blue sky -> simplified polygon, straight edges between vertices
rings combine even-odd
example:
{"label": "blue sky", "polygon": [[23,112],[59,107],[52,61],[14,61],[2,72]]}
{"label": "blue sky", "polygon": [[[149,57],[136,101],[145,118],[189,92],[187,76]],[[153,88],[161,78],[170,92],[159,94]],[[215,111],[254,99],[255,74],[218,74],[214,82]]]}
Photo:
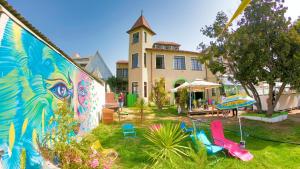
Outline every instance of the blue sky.
{"label": "blue sky", "polygon": [[[167,41],[172,41],[182,44],[181,49],[194,51],[200,42],[208,42],[200,33],[200,28],[213,22],[217,12],[222,10],[230,16],[234,13],[241,0],[142,0],[8,0],[9,3],[31,23],[60,48],[70,55],[78,53],[82,56],[93,55],[98,49],[114,75],[115,73],[115,61],[128,58],[128,35],[126,32],[134,23],[140,15],[141,10],[152,28],[157,34],[154,38],[154,41],[162,40]],[[300,6],[299,0],[286,0],[286,4],[289,8],[287,15],[295,19],[300,15],[297,8]]]}

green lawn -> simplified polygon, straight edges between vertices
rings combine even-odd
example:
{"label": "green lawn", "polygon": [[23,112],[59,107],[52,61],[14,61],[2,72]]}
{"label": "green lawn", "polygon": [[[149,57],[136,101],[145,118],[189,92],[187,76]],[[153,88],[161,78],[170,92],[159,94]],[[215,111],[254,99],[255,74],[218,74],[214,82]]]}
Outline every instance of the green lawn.
{"label": "green lawn", "polygon": [[[263,117],[267,117],[266,114],[267,113],[259,113],[261,114],[257,113],[246,113],[241,115],[242,116],[250,116]],[[276,117],[281,115],[285,115],[289,113],[287,112],[283,111],[285,112],[277,112],[273,113],[271,117]]]}
{"label": "green lawn", "polygon": [[[208,168],[228,168],[232,169],[236,168],[240,169],[249,168],[263,169],[267,168],[274,169],[287,169],[294,169],[300,168],[300,146],[296,145],[266,141],[257,138],[255,137],[292,142],[296,142],[300,143],[300,124],[289,119],[282,122],[274,124],[269,124],[255,121],[243,120],[244,132],[257,137],[246,136],[246,147],[254,156],[253,160],[249,162],[243,162],[237,159],[230,157],[225,158],[219,157],[221,160],[214,164],[207,167]],[[166,117],[177,117],[176,110],[174,107],[169,107],[160,112],[153,108],[148,108],[148,112],[147,115],[154,113],[156,118],[152,120],[145,120],[143,124],[133,122],[137,127],[137,132],[138,138],[134,139],[124,139],[121,130],[121,124],[124,122],[107,125],[102,124],[92,132],[100,139],[100,140],[104,148],[114,148],[119,153],[119,157],[114,167],[115,168],[129,168],[131,169],[150,168],[151,164],[149,160],[148,161],[147,148],[148,142],[144,139],[143,135],[146,129],[150,124],[157,123],[163,123],[170,120],[162,120]],[[224,121],[224,125],[227,130],[225,132],[226,137],[235,141],[239,142],[238,126],[233,119],[229,119],[233,121],[232,123],[227,123],[228,119],[224,119],[221,119]],[[209,129],[207,125],[201,125],[202,128],[209,134]],[[213,162],[215,158],[208,158],[209,162]]]}

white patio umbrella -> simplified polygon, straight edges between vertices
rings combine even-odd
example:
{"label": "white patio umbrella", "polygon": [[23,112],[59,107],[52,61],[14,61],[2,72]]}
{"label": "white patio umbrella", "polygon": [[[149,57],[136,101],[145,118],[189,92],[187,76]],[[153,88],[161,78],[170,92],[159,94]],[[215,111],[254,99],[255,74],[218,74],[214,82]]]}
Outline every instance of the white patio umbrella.
{"label": "white patio umbrella", "polygon": [[187,88],[188,88],[189,92],[190,99],[189,100],[189,109],[191,112],[191,92],[204,91],[208,89],[211,89],[220,87],[220,84],[212,82],[209,82],[202,79],[196,79],[190,83],[188,83],[186,82],[176,88],[170,90],[173,92],[177,92],[178,89]]}
{"label": "white patio umbrella", "polygon": [[221,85],[217,83],[206,81],[202,79],[195,79],[195,81],[191,82],[188,86],[190,90],[190,104],[189,108],[191,112],[191,106],[192,102],[191,97],[191,92],[202,91],[206,91],[206,90],[220,87]]}
{"label": "white patio umbrella", "polygon": [[209,89],[217,88],[222,85],[220,85],[220,84],[212,82],[209,82],[202,79],[194,79],[196,80],[192,82],[187,86],[193,91],[201,91]]}
{"label": "white patio umbrella", "polygon": [[184,88],[188,85],[190,84],[187,82],[185,82],[179,86],[175,88],[171,89],[171,93],[172,91],[173,93],[178,91],[178,89]]}

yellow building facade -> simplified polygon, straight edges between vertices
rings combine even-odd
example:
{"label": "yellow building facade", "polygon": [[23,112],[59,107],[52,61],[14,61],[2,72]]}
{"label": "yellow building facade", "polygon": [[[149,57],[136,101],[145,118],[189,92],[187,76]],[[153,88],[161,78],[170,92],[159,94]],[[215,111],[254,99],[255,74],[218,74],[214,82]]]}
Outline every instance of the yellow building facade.
{"label": "yellow building facade", "polygon": [[121,82],[120,81],[117,87],[116,90],[118,93],[121,92],[128,92],[128,61],[126,60],[120,60],[116,62],[116,74],[117,80],[118,78]]}
{"label": "yellow building facade", "polygon": [[[206,66],[200,63],[197,58],[201,56],[199,52],[180,50],[180,44],[172,42],[167,42],[163,41],[153,42],[152,37],[157,34],[153,31],[143,15],[141,15],[129,31],[126,32],[129,34],[129,44],[128,67],[128,93],[136,93],[141,98],[143,98],[147,101],[151,95],[152,87],[155,81],[160,79],[161,77],[165,78],[165,87],[168,92],[173,88],[179,85],[185,81],[189,82],[198,79],[204,79],[212,82],[216,82],[216,77],[208,70]],[[170,92],[170,101],[174,104],[174,94]],[[210,98],[214,98],[214,92],[210,91],[209,94]]]}

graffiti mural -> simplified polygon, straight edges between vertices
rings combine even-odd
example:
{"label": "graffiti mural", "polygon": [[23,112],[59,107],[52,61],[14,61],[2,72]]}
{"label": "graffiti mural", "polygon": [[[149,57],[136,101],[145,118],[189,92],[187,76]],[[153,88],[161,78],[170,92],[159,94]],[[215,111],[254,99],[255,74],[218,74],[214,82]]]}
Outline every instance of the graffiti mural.
{"label": "graffiti mural", "polygon": [[1,14],[0,17],[0,111],[0,148],[5,150],[5,154],[2,158],[2,165],[6,168],[12,169],[20,167],[21,158],[22,154],[26,153],[26,168],[41,168],[43,161],[37,150],[36,142],[36,138],[43,135],[47,129],[49,120],[53,115],[53,111],[57,108],[57,104],[66,99],[75,111],[74,117],[78,118],[80,122],[80,133],[86,132],[97,126],[100,113],[104,100],[104,87],[85,73],[79,69],[61,55],[35,36],[12,20],[6,14]]}

